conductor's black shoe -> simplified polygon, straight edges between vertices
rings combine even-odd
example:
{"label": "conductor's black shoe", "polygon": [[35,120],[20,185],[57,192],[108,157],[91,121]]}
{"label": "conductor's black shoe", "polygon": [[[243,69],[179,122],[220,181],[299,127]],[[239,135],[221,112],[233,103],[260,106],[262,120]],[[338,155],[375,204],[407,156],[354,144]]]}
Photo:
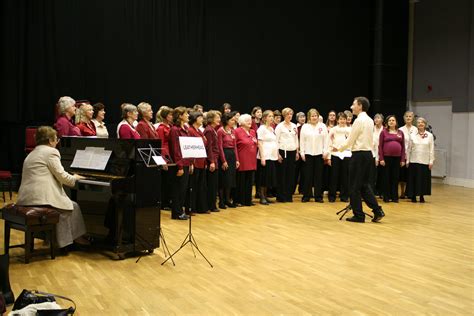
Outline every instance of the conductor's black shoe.
{"label": "conductor's black shoe", "polygon": [[381,220],[385,215],[382,209],[382,208],[377,209],[379,210],[375,210],[373,211],[374,215],[374,219],[373,217],[372,222],[380,222]]}
{"label": "conductor's black shoe", "polygon": [[346,221],[352,222],[363,223],[365,222],[365,218],[363,218],[354,216],[352,217],[346,218]]}

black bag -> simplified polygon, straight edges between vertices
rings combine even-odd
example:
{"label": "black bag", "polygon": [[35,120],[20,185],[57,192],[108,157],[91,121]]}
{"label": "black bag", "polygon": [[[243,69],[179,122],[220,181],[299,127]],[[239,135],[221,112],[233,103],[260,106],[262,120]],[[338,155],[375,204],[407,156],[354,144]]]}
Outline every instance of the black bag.
{"label": "black bag", "polygon": [[5,300],[6,305],[10,305],[11,304],[15,301],[13,292],[12,291],[10,286],[9,277],[9,255],[7,254],[2,254],[4,255],[0,255],[0,292],[2,292]]}
{"label": "black bag", "polygon": [[47,293],[34,290],[31,291],[24,289],[18,297],[13,307],[12,311],[18,310],[23,308],[31,304],[37,304],[47,302],[55,302],[57,297],[71,302],[74,306],[67,309],[49,310],[38,310],[36,315],[51,316],[73,315],[76,309],[76,305],[74,301],[66,297],[55,294]]}

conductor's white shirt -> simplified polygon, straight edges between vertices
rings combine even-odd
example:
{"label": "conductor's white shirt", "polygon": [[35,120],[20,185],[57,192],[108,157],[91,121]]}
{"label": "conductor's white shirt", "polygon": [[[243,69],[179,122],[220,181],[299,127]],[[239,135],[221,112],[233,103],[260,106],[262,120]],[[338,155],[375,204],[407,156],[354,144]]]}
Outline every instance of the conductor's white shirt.
{"label": "conductor's white shirt", "polygon": [[338,150],[343,152],[345,149],[349,149],[353,152],[358,151],[372,151],[373,147],[373,137],[374,123],[372,119],[368,116],[366,112],[361,112],[353,123],[351,132],[348,138]]}

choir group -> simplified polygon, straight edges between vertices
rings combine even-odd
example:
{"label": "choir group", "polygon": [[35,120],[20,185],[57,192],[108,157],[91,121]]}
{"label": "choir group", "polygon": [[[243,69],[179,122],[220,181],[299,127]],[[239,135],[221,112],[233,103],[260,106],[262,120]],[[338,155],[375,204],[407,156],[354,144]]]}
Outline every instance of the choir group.
{"label": "choir group", "polygon": [[[302,196],[302,202],[308,202],[312,199],[322,204],[325,190],[329,202],[335,202],[338,191],[340,201],[347,202],[350,197],[349,186],[349,164],[352,154],[350,150],[339,151],[351,132],[352,113],[348,111],[341,112],[329,111],[326,123],[318,111],[312,107],[306,114],[302,112],[296,113],[296,125],[293,121],[294,111],[289,107],[275,111],[254,107],[249,115],[232,111],[230,103],[224,103],[221,111],[211,110],[204,112],[202,105],[196,105],[192,108],[161,106],[154,118],[151,105],[143,101],[137,106],[127,103],[121,104],[122,120],[118,125],[116,132],[118,138],[129,139],[160,139],[162,143],[162,156],[172,164],[162,170],[163,183],[173,183],[162,187],[162,199],[164,208],[172,208],[172,219],[186,219],[195,213],[218,212],[222,209],[254,205],[252,193],[255,184],[255,196],[264,206],[276,202],[292,202],[296,189]],[[414,112],[407,111],[404,115],[404,125],[400,128],[396,116],[390,115],[386,118],[381,114],[374,115],[372,190],[386,202],[398,202],[400,198],[410,198],[412,202],[424,202],[424,196],[431,194],[431,171],[434,160],[434,137],[427,129],[427,121],[420,116],[414,123]],[[61,97],[57,103],[58,116],[55,126],[59,136],[85,136],[110,137],[104,121],[105,107],[102,103],[92,105],[87,102],[80,103],[69,97]],[[208,158],[186,159],[181,156],[179,136],[202,137]]]}

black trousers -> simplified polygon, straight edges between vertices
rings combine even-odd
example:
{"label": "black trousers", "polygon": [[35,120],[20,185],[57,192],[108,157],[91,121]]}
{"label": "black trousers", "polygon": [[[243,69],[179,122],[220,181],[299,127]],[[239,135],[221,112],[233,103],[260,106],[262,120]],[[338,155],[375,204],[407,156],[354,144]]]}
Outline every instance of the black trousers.
{"label": "black trousers", "polygon": [[206,169],[194,168],[193,174],[190,177],[190,186],[192,189],[191,193],[190,200],[191,211],[199,213],[203,213],[208,210],[207,203],[207,192]]}
{"label": "black trousers", "polygon": [[219,172],[217,169],[212,172],[208,169],[206,170],[207,182],[207,209],[209,210],[213,210],[217,208],[216,206],[217,196],[218,186]]}
{"label": "black trousers", "polygon": [[398,201],[398,187],[400,167],[400,163],[401,157],[396,157],[386,156],[384,157],[385,165],[383,169],[384,171],[384,179],[383,181],[384,185],[383,196],[384,200],[389,200],[389,199],[393,200]]}
{"label": "black trousers", "polygon": [[295,175],[293,189],[292,191],[294,195],[296,191],[297,186],[298,188],[298,193],[302,194],[303,193],[304,181],[304,174],[303,169],[304,163],[305,162],[300,159],[299,160],[295,162]]}
{"label": "black trousers", "polygon": [[349,166],[349,172],[350,180],[349,184],[350,202],[354,216],[360,218],[365,218],[365,215],[363,211],[361,197],[362,197],[367,205],[373,210],[379,210],[380,208],[373,193],[370,183],[370,174],[374,164],[374,160],[371,151],[354,151],[351,158]]}
{"label": "black trousers", "polygon": [[279,153],[283,159],[281,163],[277,162],[277,197],[279,201],[292,202],[292,195],[294,191],[295,167],[296,155],[296,151],[287,151],[279,150]]}
{"label": "black trousers", "polygon": [[382,195],[384,191],[384,176],[385,178],[384,171],[384,167],[379,164],[378,166],[374,166],[374,175],[372,181],[372,186],[374,194],[375,195],[382,196]]}
{"label": "black trousers", "polygon": [[169,167],[170,175],[173,175],[172,182],[172,218],[176,218],[184,213],[183,207],[184,207],[188,195],[189,181],[189,167],[183,167],[184,174],[178,177],[176,174],[178,170],[177,166]]}
{"label": "black trousers", "polygon": [[252,185],[254,173],[254,170],[250,170],[248,171],[237,171],[237,184],[235,198],[234,202],[247,206],[251,206],[252,200]]}
{"label": "black trousers", "polygon": [[162,209],[166,207],[171,207],[171,187],[169,184],[172,178],[172,175],[170,175],[169,170],[166,170],[162,169],[161,172],[162,181],[161,184],[161,207]]}
{"label": "black trousers", "polygon": [[[304,179],[305,184],[304,185],[303,198],[309,198],[313,197],[316,199],[322,199],[323,193],[322,184],[323,186],[323,171],[324,161],[322,155],[318,155],[314,156],[310,155],[305,155],[305,161],[302,172],[305,174]],[[314,195],[313,194],[313,186],[314,188]]]}
{"label": "black trousers", "polygon": [[331,176],[329,184],[329,193],[328,191],[329,198],[336,199],[336,192],[339,187],[340,189],[340,199],[348,199],[349,195],[349,164],[351,158],[347,157],[343,159],[341,159],[335,156],[331,156]]}

